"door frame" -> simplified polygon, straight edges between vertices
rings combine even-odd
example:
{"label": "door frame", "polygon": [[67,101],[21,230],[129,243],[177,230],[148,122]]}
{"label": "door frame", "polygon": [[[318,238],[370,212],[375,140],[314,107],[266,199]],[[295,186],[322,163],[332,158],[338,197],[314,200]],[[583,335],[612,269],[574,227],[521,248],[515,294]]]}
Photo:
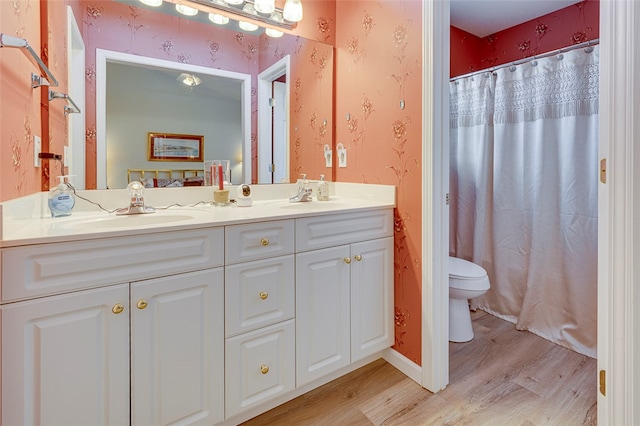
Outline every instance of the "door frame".
{"label": "door frame", "polygon": [[[640,185],[633,186],[634,179],[640,182],[640,169],[634,167],[640,160],[640,150],[634,148],[634,141],[640,141],[640,100],[640,83],[636,77],[640,72],[640,57],[635,40],[640,40],[640,3],[633,0],[600,0],[600,129],[599,158],[606,158],[608,173],[606,184],[599,183],[598,268],[598,370],[606,371],[606,396],[598,392],[598,424],[640,424],[640,410],[634,410],[635,395],[640,395],[640,369],[634,366],[634,351],[637,346],[640,351],[640,339],[634,337],[634,330],[640,330],[640,310],[633,310],[640,302],[640,291],[634,291],[634,281],[640,282],[640,250],[633,250],[640,238],[640,215]],[[448,273],[441,249],[448,243],[442,234],[448,234],[448,228],[443,228],[445,209],[442,194],[448,191],[448,177],[442,162],[446,155],[444,151],[449,119],[442,112],[448,110],[448,96],[443,95],[448,79],[449,47],[449,0],[427,0],[423,5],[423,217],[422,244],[423,253],[422,302],[422,386],[435,392],[448,385]],[[598,385],[598,378],[594,377],[594,386]]]}
{"label": "door frame", "polygon": [[[258,158],[257,183],[272,183],[272,173],[268,172],[268,168],[271,163],[272,144],[263,142],[272,140],[272,109],[268,102],[272,95],[272,82],[285,75],[285,107],[287,123],[289,123],[290,115],[289,101],[290,97],[291,63],[290,55],[287,55],[263,71],[258,76],[258,143],[257,154]],[[284,175],[287,182],[290,174],[288,169],[290,156],[289,149],[289,143],[290,133],[288,124],[285,133],[285,145],[286,171]]]}

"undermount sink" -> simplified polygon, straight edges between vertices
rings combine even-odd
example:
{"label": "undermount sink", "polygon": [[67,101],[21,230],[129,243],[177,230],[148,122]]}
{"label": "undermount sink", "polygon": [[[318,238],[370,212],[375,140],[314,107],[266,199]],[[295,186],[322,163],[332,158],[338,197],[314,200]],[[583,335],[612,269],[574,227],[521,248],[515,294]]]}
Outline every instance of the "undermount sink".
{"label": "undermount sink", "polygon": [[167,224],[192,220],[198,216],[195,212],[173,212],[171,213],[159,213],[111,216],[74,219],[73,217],[64,223],[64,226],[67,227],[81,230],[96,229],[106,229],[128,227],[136,227]]}
{"label": "undermount sink", "polygon": [[351,204],[342,203],[338,201],[320,201],[300,202],[292,203],[287,201],[282,203],[279,207],[284,209],[307,210],[325,210],[329,209],[349,207]]}

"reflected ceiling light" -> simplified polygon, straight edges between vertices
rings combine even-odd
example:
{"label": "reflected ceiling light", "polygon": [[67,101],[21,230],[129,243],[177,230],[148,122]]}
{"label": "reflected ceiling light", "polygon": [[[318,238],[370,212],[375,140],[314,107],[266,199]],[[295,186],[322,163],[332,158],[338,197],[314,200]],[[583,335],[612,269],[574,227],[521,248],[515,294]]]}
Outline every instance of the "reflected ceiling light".
{"label": "reflected ceiling light", "polygon": [[257,12],[262,14],[271,15],[275,10],[275,0],[255,0],[254,3],[254,7]]}
{"label": "reflected ceiling light", "polygon": [[193,88],[193,87],[198,85],[202,83],[202,80],[198,77],[192,74],[185,73],[181,73],[177,78],[177,80],[188,86]]}
{"label": "reflected ceiling light", "polygon": [[225,25],[229,22],[229,18],[225,16],[218,14],[213,13],[209,13],[208,17],[211,22],[215,24],[221,25]]}
{"label": "reflected ceiling light", "polygon": [[226,0],[226,3],[232,5],[240,5],[244,3],[244,0]]}
{"label": "reflected ceiling light", "polygon": [[180,13],[186,16],[193,16],[197,15],[198,11],[197,9],[187,6],[180,4],[176,4],[175,9]]}
{"label": "reflected ceiling light", "polygon": [[153,7],[157,7],[163,4],[163,0],[138,0],[143,4]]}
{"label": "reflected ceiling light", "polygon": [[298,22],[302,20],[303,16],[303,11],[302,7],[301,0],[286,0],[283,11],[283,16],[285,20],[293,22]]}

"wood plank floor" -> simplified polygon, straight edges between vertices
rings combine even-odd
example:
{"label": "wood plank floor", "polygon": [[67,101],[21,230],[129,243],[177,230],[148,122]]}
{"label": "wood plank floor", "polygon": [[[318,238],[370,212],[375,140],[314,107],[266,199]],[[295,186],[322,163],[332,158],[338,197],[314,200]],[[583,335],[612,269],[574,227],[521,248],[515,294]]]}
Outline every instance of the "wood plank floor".
{"label": "wood plank floor", "polygon": [[248,421],[244,425],[312,425],[316,426],[373,425],[488,425],[496,426],[569,425],[596,425],[596,360],[576,353],[549,342],[531,333],[518,331],[513,324],[481,311],[472,314],[475,338],[468,343],[450,343],[450,383],[444,391],[434,394],[422,388],[383,360],[379,360]]}

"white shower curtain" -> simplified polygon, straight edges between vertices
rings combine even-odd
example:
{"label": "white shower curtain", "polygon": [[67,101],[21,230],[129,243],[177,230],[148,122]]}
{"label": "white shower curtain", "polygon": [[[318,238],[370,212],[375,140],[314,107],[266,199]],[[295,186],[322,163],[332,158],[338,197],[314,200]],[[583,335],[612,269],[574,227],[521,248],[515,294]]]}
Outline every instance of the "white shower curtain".
{"label": "white shower curtain", "polygon": [[473,300],[472,305],[516,324],[517,329],[531,331],[549,340],[591,357],[596,357],[597,292],[598,68],[598,46],[533,61],[517,66],[515,70],[505,68],[452,82],[450,87],[451,103],[450,187],[451,203],[450,254],[476,263],[487,269],[492,288],[483,296]]}

